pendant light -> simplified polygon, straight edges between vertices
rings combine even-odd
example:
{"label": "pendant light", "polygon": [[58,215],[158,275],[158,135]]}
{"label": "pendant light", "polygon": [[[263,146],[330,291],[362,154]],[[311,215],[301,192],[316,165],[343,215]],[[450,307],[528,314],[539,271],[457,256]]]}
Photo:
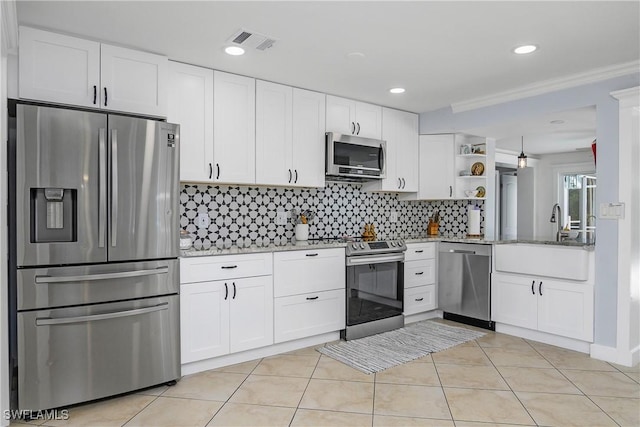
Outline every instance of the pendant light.
{"label": "pendant light", "polygon": [[518,168],[526,168],[527,166],[527,157],[524,153],[523,148],[523,137],[522,135],[521,146],[521,152],[519,156],[518,157]]}

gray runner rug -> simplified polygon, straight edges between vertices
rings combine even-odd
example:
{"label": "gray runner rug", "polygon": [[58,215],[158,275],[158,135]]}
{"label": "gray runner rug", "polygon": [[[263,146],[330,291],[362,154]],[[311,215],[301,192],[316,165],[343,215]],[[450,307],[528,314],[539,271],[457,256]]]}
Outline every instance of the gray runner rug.
{"label": "gray runner rug", "polygon": [[416,359],[431,353],[441,351],[474,339],[481,337],[486,333],[458,327],[454,327],[433,321],[421,321],[399,329],[375,335],[318,348],[319,352],[368,374],[378,372]]}

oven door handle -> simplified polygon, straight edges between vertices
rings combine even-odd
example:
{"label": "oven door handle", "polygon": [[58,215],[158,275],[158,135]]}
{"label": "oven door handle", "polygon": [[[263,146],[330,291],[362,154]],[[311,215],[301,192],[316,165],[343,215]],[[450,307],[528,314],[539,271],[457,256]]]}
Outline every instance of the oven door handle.
{"label": "oven door handle", "polygon": [[346,266],[353,266],[371,264],[378,264],[382,263],[404,261],[404,253],[397,253],[393,254],[385,254],[366,256],[352,256],[346,258]]}
{"label": "oven door handle", "polygon": [[109,313],[63,318],[36,318],[36,326],[58,325],[61,324],[80,323],[126,317],[150,313],[168,309],[168,303],[163,303],[158,305],[149,307]]}

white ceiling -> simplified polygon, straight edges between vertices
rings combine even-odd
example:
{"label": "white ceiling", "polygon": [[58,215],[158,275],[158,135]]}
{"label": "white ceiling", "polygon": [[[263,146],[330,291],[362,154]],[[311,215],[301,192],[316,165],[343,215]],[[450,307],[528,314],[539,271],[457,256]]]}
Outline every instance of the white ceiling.
{"label": "white ceiling", "polygon": [[[465,133],[489,137],[496,139],[496,148],[520,153],[521,149],[521,143],[524,142],[524,150],[527,155],[537,155],[566,152],[572,152],[576,150],[589,148],[596,137],[596,107],[592,106],[574,110],[551,113],[514,122],[508,122],[493,126],[465,129]],[[550,122],[562,119],[565,123],[555,124]],[[521,136],[525,136],[522,142]]]}
{"label": "white ceiling", "polygon": [[[165,54],[171,59],[417,112],[426,112],[460,102],[526,86],[536,82],[564,77],[603,67],[640,60],[640,1],[545,1],[531,2],[439,1],[388,2],[366,1],[247,2],[239,1],[109,1],[18,1],[17,10],[19,23]],[[277,44],[266,52],[252,51],[241,57],[231,57],[223,53],[226,40],[240,27],[277,38]],[[527,43],[537,44],[541,49],[532,55],[520,56],[510,53],[513,47]],[[396,86],[406,87],[407,93],[392,96],[387,89]],[[365,58],[349,59],[347,53],[362,52]]]}

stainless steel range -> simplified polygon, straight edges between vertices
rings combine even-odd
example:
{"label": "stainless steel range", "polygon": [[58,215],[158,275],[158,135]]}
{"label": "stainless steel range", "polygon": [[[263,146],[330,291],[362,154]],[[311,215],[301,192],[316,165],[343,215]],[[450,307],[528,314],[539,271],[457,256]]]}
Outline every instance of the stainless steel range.
{"label": "stainless steel range", "polygon": [[355,339],[399,328],[404,326],[403,305],[403,299],[404,279],[403,275],[404,253],[407,247],[402,240],[391,240],[387,241],[361,242],[349,242],[346,248],[346,282],[347,314],[346,329],[342,332],[341,337],[347,340]]}

